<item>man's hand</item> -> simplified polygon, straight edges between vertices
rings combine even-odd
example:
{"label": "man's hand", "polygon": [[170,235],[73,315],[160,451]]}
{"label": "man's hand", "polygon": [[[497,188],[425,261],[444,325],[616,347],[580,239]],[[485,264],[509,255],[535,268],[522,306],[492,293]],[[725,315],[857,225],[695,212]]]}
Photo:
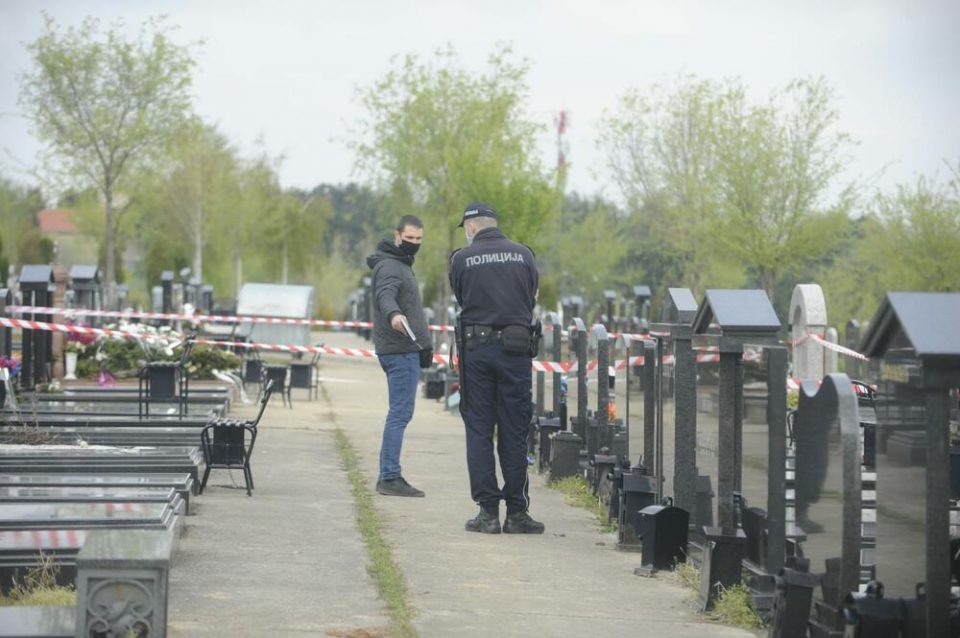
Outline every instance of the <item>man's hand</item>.
{"label": "man's hand", "polygon": [[403,322],[407,319],[404,315],[398,313],[393,316],[390,321],[391,325],[393,329],[406,335],[406,331],[404,327]]}

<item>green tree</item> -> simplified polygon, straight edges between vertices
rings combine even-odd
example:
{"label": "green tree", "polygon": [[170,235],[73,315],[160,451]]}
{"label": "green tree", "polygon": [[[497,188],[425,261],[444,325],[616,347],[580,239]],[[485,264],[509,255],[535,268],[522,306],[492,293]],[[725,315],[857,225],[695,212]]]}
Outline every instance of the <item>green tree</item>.
{"label": "green tree", "polygon": [[125,39],[118,24],[102,32],[98,19],[86,18],[79,28],[59,29],[55,21],[47,15],[44,33],[27,47],[33,59],[33,69],[21,77],[19,101],[34,125],[34,132],[46,146],[44,164],[50,174],[96,187],[103,199],[105,218],[105,280],[108,305],[113,303],[117,271],[115,245],[119,219],[131,198],[121,197],[127,176],[158,157],[171,133],[177,130],[190,107],[191,58],[190,47],[177,45],[170,37],[170,28],[161,20],[147,20],[135,41]]}
{"label": "green tree", "polygon": [[241,161],[238,174],[239,184],[231,210],[233,214],[228,228],[219,238],[227,243],[224,254],[229,256],[234,284],[234,295],[238,294],[244,281],[275,280],[279,278],[281,263],[277,240],[280,236],[270,228],[269,220],[275,219],[280,211],[283,193],[277,173],[280,160],[262,153],[255,158]]}
{"label": "green tree", "polygon": [[849,215],[857,196],[856,187],[837,184],[848,161],[849,136],[834,129],[839,115],[832,105],[833,93],[822,79],[794,81],[761,105],[748,104],[744,90],[736,90],[724,103],[717,143],[720,192],[720,217],[717,236],[724,250],[739,261],[772,298],[777,284],[785,274],[802,269],[805,264],[828,255],[848,231]]}
{"label": "green tree", "polygon": [[956,174],[947,185],[922,176],[914,184],[897,186],[891,193],[878,193],[868,206],[866,214],[856,222],[857,233],[848,248],[824,277],[823,284],[832,320],[842,326],[850,317],[862,320],[871,317],[887,292],[895,290],[953,292],[960,291],[960,180]]}
{"label": "green tree", "polygon": [[157,186],[159,208],[153,214],[160,214],[164,226],[169,230],[169,220],[174,222],[173,228],[181,233],[183,240],[191,249],[193,275],[205,279],[204,254],[218,231],[229,232],[230,208],[235,198],[234,193],[238,186],[236,174],[236,153],[222,133],[198,120],[193,120],[177,132],[171,140],[168,158],[162,165]]}
{"label": "green tree", "polygon": [[[43,208],[43,201],[39,190],[34,188],[29,189],[8,179],[0,176],[0,230],[6,250],[6,258],[15,265],[24,263],[21,251],[25,235],[36,228],[36,213]],[[4,269],[0,278],[5,282],[8,270]]]}
{"label": "green tree", "polygon": [[276,217],[271,223],[274,230],[274,241],[278,244],[275,248],[281,259],[281,282],[285,284],[291,279],[290,271],[293,270],[293,279],[303,283],[313,278],[311,275],[323,260],[326,229],[333,214],[332,206],[325,197],[293,191],[283,193]]}
{"label": "green tree", "polygon": [[29,229],[20,236],[19,257],[21,264],[49,264],[53,261],[54,245],[51,239],[42,235],[38,228],[34,227]]}
{"label": "green tree", "polygon": [[796,80],[761,105],[752,104],[739,80],[712,81],[683,76],[674,86],[654,86],[647,94],[633,90],[620,100],[617,111],[603,120],[600,147],[606,152],[608,166],[626,201],[631,220],[626,233],[632,242],[631,262],[640,265],[656,290],[669,285],[686,285],[698,292],[707,286],[741,285],[746,276],[759,284],[772,296],[782,277],[830,254],[847,230],[848,213],[855,200],[856,189],[847,186],[837,193],[837,180],[846,163],[849,137],[834,130],[837,114],[831,105],[832,93],[822,80]]}
{"label": "green tree", "polygon": [[501,213],[501,225],[512,238],[539,246],[541,230],[555,218],[560,206],[558,180],[545,171],[537,159],[536,135],[540,127],[524,118],[527,65],[512,62],[510,50],[491,56],[484,72],[475,74],[463,69],[451,48],[425,62],[412,55],[401,59],[383,78],[360,91],[360,100],[368,118],[361,123],[362,138],[355,143],[359,164],[391,198],[397,211],[417,213],[425,222],[424,256],[417,261],[418,274],[429,283],[439,281],[440,299],[447,299],[449,292],[445,274],[447,255],[462,243],[462,233],[457,227],[466,202],[484,199]]}
{"label": "green tree", "polygon": [[541,291],[539,302],[546,308],[554,308],[558,295],[581,294],[588,302],[601,300],[604,289],[624,287],[634,275],[623,267],[629,255],[630,244],[625,234],[627,220],[612,203],[599,197],[584,198],[575,194],[565,197],[561,223],[555,224],[544,235],[551,248],[537,255],[541,271]]}
{"label": "green tree", "polygon": [[720,194],[717,137],[723,105],[733,91],[731,84],[686,77],[679,78],[676,85],[655,85],[645,92],[635,89],[628,91],[621,99],[615,111],[603,119],[598,145],[606,152],[608,167],[627,204],[631,222],[628,231],[632,246],[632,263],[644,269],[643,275],[656,290],[668,286],[685,285],[697,290],[702,289],[722,256],[714,240]]}

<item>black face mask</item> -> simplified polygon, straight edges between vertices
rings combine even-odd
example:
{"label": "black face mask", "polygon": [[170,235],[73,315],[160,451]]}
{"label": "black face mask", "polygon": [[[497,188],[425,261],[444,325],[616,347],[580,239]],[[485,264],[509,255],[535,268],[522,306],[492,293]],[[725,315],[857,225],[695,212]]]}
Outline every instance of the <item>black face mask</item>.
{"label": "black face mask", "polygon": [[399,246],[400,249],[404,254],[412,257],[417,253],[421,244],[404,241],[402,240]]}

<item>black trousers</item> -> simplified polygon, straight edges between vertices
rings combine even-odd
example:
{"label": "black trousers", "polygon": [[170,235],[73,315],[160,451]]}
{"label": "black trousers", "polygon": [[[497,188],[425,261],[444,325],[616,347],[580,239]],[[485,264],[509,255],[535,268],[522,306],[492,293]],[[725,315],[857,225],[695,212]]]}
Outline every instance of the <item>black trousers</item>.
{"label": "black trousers", "polygon": [[[504,353],[498,343],[487,343],[467,350],[464,357],[465,387],[461,389],[460,411],[465,424],[467,461],[470,480],[471,495],[474,501],[483,506],[496,506],[502,498],[506,503],[508,513],[526,511],[529,506],[529,490],[527,470],[527,436],[532,415],[531,390],[531,359],[527,356]],[[496,427],[497,454],[504,483],[502,489],[498,485],[494,454],[494,437]]]}

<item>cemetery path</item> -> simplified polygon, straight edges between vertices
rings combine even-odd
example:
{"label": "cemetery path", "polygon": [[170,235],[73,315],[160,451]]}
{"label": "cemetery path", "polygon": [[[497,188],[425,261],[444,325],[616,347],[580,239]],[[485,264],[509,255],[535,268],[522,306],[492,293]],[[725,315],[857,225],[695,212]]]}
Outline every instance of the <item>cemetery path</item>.
{"label": "cemetery path", "polygon": [[[350,438],[371,492],[376,479],[380,439],[387,403],[384,376],[374,359],[327,356],[320,363],[323,391],[319,401],[307,401],[304,390],[295,390],[292,411],[274,402],[265,414],[252,465],[257,489],[249,500],[242,490],[219,487],[230,482],[225,471],[213,471],[206,493],[198,499],[198,514],[188,521],[189,530],[172,573],[170,610],[173,636],[352,636],[345,629],[386,627],[386,613],[364,568],[367,560],[354,516],[347,480],[337,458],[333,432],[337,426]],[[395,559],[406,580],[414,625],[421,638],[622,635],[629,633],[698,638],[763,636],[710,622],[692,611],[691,594],[670,573],[647,579],[633,575],[640,554],[617,551],[615,533],[602,533],[589,512],[564,504],[562,495],[545,487],[543,478],[531,471],[531,513],[548,527],[544,536],[485,535],[465,533],[463,525],[477,510],[469,497],[462,424],[459,414],[418,396],[414,419],[407,430],[402,458],[405,477],[428,494],[423,500],[374,496]],[[370,347],[352,334],[325,333],[321,339],[333,347]]]}
{"label": "cemetery path", "polygon": [[[197,514],[188,518],[186,535],[181,539],[171,574],[169,614],[171,638],[361,635],[348,632],[372,628],[377,636],[388,621],[375,588],[365,572],[366,550],[355,521],[353,497],[340,464],[331,427],[318,418],[319,402],[308,403],[295,393],[293,410],[283,407],[278,395],[265,412],[251,463],[256,488],[252,497],[246,497],[241,471],[212,470],[205,493],[196,498]],[[234,407],[231,415],[254,417],[251,405]]]}

